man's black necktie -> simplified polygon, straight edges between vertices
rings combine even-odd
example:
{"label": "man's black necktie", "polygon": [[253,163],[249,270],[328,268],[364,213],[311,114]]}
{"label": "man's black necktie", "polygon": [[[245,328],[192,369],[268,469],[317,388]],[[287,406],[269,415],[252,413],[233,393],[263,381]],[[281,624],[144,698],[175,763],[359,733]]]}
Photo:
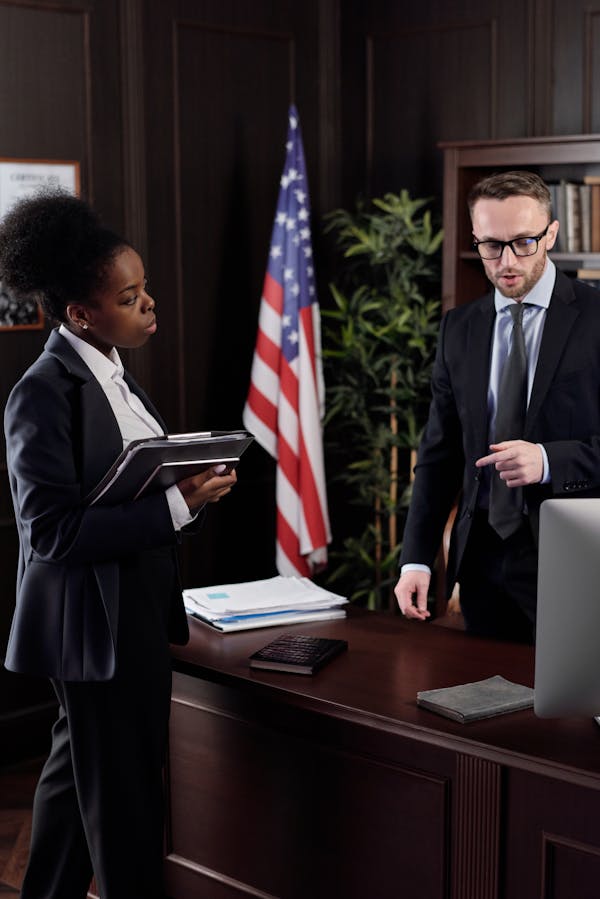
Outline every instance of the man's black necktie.
{"label": "man's black necktie", "polygon": [[[494,443],[518,439],[523,437],[527,400],[527,360],[522,322],[524,307],[524,303],[516,303],[508,306],[513,319],[512,346],[503,368],[498,397]],[[504,540],[517,530],[522,521],[523,501],[523,488],[509,488],[494,468],[491,473],[489,515],[489,523]]]}

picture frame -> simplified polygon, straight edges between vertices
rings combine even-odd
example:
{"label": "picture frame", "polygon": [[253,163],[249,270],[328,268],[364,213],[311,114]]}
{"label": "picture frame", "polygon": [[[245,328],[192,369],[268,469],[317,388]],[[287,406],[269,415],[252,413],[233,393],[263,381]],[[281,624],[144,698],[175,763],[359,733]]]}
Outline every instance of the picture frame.
{"label": "picture frame", "polygon": [[[80,196],[80,165],[78,161],[71,160],[18,158],[0,157],[0,221],[15,203],[43,188],[62,189],[76,196]],[[40,304],[35,300],[16,296],[0,282],[0,331],[33,330],[44,328],[44,318]]]}

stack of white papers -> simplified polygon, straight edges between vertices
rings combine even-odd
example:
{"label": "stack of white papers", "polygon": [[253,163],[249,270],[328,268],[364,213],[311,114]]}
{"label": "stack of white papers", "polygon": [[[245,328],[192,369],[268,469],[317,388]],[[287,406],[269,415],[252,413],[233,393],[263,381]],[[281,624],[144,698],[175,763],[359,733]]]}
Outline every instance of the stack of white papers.
{"label": "stack of white papers", "polygon": [[277,576],[269,579],[199,588],[184,589],[183,594],[185,608],[189,615],[204,621],[220,631],[226,632],[308,621],[318,621],[345,617],[346,613],[342,607],[348,602],[346,598],[321,588],[307,578]]}

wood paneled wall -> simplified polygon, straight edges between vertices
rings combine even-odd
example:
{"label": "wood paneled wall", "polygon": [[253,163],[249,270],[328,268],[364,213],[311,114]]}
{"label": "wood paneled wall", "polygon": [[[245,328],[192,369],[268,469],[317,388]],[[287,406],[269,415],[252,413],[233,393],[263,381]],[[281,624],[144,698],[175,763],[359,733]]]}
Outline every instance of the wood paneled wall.
{"label": "wood paneled wall", "polygon": [[[506,0],[422,0],[418,3],[384,0],[119,0],[0,0],[0,156],[80,159],[83,191],[110,225],[123,232],[142,253],[158,306],[159,332],[149,345],[125,361],[153,397],[173,429],[238,427],[247,388],[263,277],[284,151],[288,102],[297,102],[303,131],[313,213],[313,238],[322,305],[328,304],[327,281],[334,274],[330,251],[321,231],[322,214],[336,206],[352,204],[359,193],[374,195],[407,187],[415,194],[433,197],[441,209],[442,161],[438,141],[600,131],[600,0],[573,0],[568,5],[534,0],[516,6]],[[274,573],[274,464],[255,446],[240,465],[240,483],[230,498],[213,509],[203,537],[188,543],[183,552],[184,579],[188,585],[269,576]],[[13,606],[16,541],[4,469],[0,481],[0,646],[4,644]],[[38,354],[48,331],[0,333],[0,405],[17,377]],[[0,715],[19,712],[27,702],[12,678],[6,690],[1,679]],[[331,508],[335,536],[343,532],[344,508]]]}

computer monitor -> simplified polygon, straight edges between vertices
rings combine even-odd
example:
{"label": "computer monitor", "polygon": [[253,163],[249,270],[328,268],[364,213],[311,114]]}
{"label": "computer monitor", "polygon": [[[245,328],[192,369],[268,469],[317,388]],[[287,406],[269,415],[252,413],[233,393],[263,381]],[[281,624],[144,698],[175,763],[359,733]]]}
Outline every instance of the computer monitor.
{"label": "computer monitor", "polygon": [[566,498],[546,500],[540,510],[538,589],[535,662],[534,712],[541,717],[584,716],[600,717],[600,498]]}

